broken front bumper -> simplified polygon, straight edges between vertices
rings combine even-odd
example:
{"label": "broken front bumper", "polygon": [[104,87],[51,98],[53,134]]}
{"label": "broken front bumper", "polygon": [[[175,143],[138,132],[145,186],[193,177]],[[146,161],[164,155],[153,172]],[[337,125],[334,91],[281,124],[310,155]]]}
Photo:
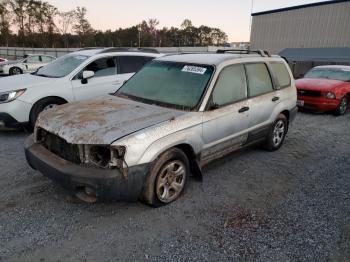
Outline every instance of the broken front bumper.
{"label": "broken front bumper", "polygon": [[120,200],[135,201],[140,198],[148,170],[148,165],[143,165],[130,167],[128,171],[128,176],[124,177],[120,171],[116,169],[103,169],[78,165],[67,161],[57,156],[45,148],[40,144],[34,143],[32,135],[26,140],[25,147],[25,153],[28,164],[33,168],[39,171],[45,176],[53,180],[73,194],[78,194],[82,189],[87,188],[93,189],[96,194],[97,200],[107,201],[108,200]]}

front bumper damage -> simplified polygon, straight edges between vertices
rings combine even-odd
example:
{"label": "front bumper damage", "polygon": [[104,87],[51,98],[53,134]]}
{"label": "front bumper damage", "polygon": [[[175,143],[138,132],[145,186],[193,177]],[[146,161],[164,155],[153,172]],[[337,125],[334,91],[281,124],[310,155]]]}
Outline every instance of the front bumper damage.
{"label": "front bumper damage", "polygon": [[126,177],[117,169],[105,169],[93,167],[89,167],[71,163],[57,156],[38,143],[34,143],[33,136],[29,136],[25,143],[25,153],[28,164],[34,169],[38,170],[45,176],[56,182],[71,193],[77,195],[88,188],[89,191],[93,191],[96,196],[96,200],[103,201],[117,200],[136,201],[139,199],[142,193],[143,187],[149,168],[148,164],[130,167],[128,170],[128,176]]}

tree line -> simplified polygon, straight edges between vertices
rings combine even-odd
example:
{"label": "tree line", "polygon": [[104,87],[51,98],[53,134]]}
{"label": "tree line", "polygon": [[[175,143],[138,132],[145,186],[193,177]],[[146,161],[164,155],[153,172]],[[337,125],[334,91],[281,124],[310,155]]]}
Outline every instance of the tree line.
{"label": "tree line", "polygon": [[201,46],[222,45],[227,42],[227,34],[219,29],[203,25],[197,27],[193,25],[191,21],[187,19],[178,27],[167,27],[159,28],[159,21],[156,19],[149,19],[128,28],[121,28],[114,30],[101,31],[93,28],[87,18],[87,9],[84,7],[77,7],[76,9],[64,12],[59,11],[56,7],[44,1],[36,0],[3,0],[0,4],[0,46],[18,46],[38,48],[66,48],[102,46],[128,47],[131,46],[154,47]]}

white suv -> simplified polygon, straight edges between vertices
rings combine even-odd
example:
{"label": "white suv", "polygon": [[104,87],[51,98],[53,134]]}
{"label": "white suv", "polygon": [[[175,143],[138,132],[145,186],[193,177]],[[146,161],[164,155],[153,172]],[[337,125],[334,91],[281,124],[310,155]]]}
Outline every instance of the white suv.
{"label": "white suv", "polygon": [[30,73],[35,72],[39,68],[48,64],[55,60],[56,58],[52,56],[40,54],[34,54],[30,55],[26,55],[23,59],[16,61],[8,62],[8,61],[2,65],[0,65],[0,73],[7,75],[16,75],[26,73]]}
{"label": "white suv", "polygon": [[93,49],[83,50],[66,55],[41,68],[32,74],[19,75],[0,79],[0,128],[4,129],[13,128],[29,124],[32,128],[40,112],[58,105],[74,101],[86,100],[117,91],[126,80],[127,80],[147,63],[157,57],[162,55],[151,49],[128,49],[108,48],[106,49]]}

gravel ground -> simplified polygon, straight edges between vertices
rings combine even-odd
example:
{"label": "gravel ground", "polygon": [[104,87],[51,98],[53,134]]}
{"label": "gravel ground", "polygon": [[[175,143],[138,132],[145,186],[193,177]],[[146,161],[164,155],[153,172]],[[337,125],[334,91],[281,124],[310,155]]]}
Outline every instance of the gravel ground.
{"label": "gravel ground", "polygon": [[0,260],[9,261],[214,261],[350,261],[350,113],[342,117],[305,113],[299,113],[282,148],[277,152],[270,153],[254,148],[235,153],[211,164],[204,169],[204,178],[201,183],[190,179],[185,193],[179,200],[168,206],[156,209],[137,203],[84,204],[67,197],[63,190],[27,166],[23,152],[23,142],[27,134],[19,132],[0,133]]}

